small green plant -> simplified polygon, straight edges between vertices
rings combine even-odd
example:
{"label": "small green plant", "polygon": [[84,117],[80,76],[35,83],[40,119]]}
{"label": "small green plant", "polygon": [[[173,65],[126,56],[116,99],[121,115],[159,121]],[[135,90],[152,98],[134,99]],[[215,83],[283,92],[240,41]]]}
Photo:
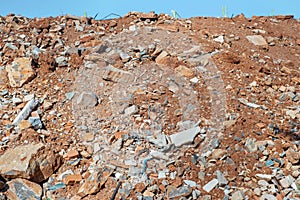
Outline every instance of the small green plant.
{"label": "small green plant", "polygon": [[223,17],[227,17],[227,6],[222,6],[222,15]]}
{"label": "small green plant", "polygon": [[181,17],[175,10],[171,10],[171,14],[173,18],[181,18]]}
{"label": "small green plant", "polygon": [[270,11],[268,15],[271,16],[275,16],[275,12],[273,8],[271,11],[271,13]]}
{"label": "small green plant", "polygon": [[84,11],[84,17],[87,17],[87,13],[88,12]]}

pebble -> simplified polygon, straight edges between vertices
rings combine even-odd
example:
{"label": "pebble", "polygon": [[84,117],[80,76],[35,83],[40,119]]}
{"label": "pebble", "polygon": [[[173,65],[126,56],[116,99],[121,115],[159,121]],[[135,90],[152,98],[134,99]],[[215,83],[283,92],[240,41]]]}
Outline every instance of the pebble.
{"label": "pebble", "polygon": [[219,186],[223,186],[228,184],[228,182],[223,174],[220,170],[217,170],[216,173]]}
{"label": "pebble", "polygon": [[239,190],[237,191],[236,191],[232,194],[231,199],[234,200],[244,200],[245,199],[244,196],[243,192]]}
{"label": "pebble", "polygon": [[134,114],[138,112],[138,109],[136,105],[133,105],[129,107],[124,110],[126,116],[127,115],[128,116]]}
{"label": "pebble", "polygon": [[170,139],[173,144],[178,147],[183,145],[192,143],[194,140],[194,139],[200,131],[201,130],[200,127],[196,127],[180,132],[176,133],[170,136]]}
{"label": "pebble", "polygon": [[266,40],[265,40],[263,36],[259,35],[250,35],[245,37],[247,38],[249,42],[253,43],[254,45],[261,46],[268,46],[268,44]]}
{"label": "pebble", "polygon": [[188,196],[192,193],[192,191],[191,187],[187,186],[182,186],[177,188],[172,186],[167,189],[167,197],[171,199],[172,198]]}
{"label": "pebble", "polygon": [[263,194],[260,199],[267,200],[279,200],[276,198],[277,197],[271,194]]}
{"label": "pebble", "polygon": [[218,179],[212,179],[212,180],[208,182],[208,183],[203,186],[203,190],[204,190],[209,193],[209,192],[215,188],[218,184]]}
{"label": "pebble", "polygon": [[300,158],[300,152],[296,151],[291,147],[286,151],[286,156],[290,163],[291,162],[293,164],[295,164],[299,162]]}
{"label": "pebble", "polygon": [[82,176],[79,174],[68,174],[70,175],[66,175],[64,181],[66,185],[75,185],[73,184],[78,183],[82,180]]}
{"label": "pebble", "polygon": [[77,104],[84,108],[90,108],[95,107],[98,103],[98,99],[96,95],[92,92],[82,92],[77,99]]}
{"label": "pebble", "polygon": [[183,182],[187,185],[191,187],[196,187],[196,185],[197,185],[195,181],[189,180],[183,180]]}
{"label": "pebble", "polygon": [[294,182],[294,178],[290,175],[289,175],[285,177],[280,180],[279,181],[280,185],[284,188],[286,188],[290,187],[293,182]]}
{"label": "pebble", "polygon": [[255,142],[257,140],[253,138],[247,138],[245,144],[245,145],[248,149],[250,152],[254,152],[257,151],[257,146]]}
{"label": "pebble", "polygon": [[259,108],[262,106],[254,103],[252,103],[248,102],[247,100],[243,98],[239,98],[238,100],[243,104],[246,105],[251,108]]}
{"label": "pebble", "polygon": [[65,95],[68,101],[69,100],[70,100],[74,97],[75,93],[74,91],[70,92],[69,92],[65,94]]}

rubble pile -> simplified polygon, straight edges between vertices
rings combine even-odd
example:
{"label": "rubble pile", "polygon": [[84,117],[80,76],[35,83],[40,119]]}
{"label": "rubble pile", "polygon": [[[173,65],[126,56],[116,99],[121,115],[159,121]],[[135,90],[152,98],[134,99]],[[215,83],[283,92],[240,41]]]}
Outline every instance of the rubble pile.
{"label": "rubble pile", "polygon": [[178,199],[231,199],[235,200],[252,199],[274,200],[287,199],[298,199],[300,195],[300,171],[299,167],[300,151],[299,129],[300,125],[300,37],[299,33],[300,23],[292,16],[254,17],[247,19],[242,14],[231,18],[220,18],[198,17],[187,19],[176,19],[164,14],[130,12],[123,17],[106,20],[95,20],[91,18],[67,15],[55,17],[31,19],[13,14],[0,17],[0,179],[1,199]]}

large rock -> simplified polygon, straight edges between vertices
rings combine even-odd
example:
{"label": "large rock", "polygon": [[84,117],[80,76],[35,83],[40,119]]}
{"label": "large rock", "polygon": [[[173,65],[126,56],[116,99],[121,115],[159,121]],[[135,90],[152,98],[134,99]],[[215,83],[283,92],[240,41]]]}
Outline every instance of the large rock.
{"label": "large rock", "polygon": [[6,195],[8,199],[19,200],[26,200],[24,199],[31,200],[40,200],[42,196],[42,189],[40,185],[36,183],[32,182],[29,181],[25,179],[17,178],[7,182],[8,188],[6,192]]}
{"label": "large rock", "polygon": [[21,87],[26,83],[32,80],[35,76],[35,72],[31,65],[32,60],[29,58],[23,57],[25,58],[15,58],[13,62],[9,65],[6,66],[6,70],[8,74],[9,82],[12,87]]}
{"label": "large rock", "polygon": [[33,181],[39,183],[45,180],[52,175],[55,170],[60,166],[61,162],[61,158],[58,154],[53,152],[52,150],[46,151],[43,144],[27,144],[29,145],[20,146],[13,149],[8,149],[0,158],[0,173],[2,177],[6,179],[21,178],[28,179]]}

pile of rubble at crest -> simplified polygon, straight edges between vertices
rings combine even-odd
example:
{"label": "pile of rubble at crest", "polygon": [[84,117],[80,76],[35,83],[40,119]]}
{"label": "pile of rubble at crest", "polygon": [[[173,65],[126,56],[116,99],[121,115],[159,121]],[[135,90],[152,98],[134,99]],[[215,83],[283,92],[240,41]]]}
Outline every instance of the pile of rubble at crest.
{"label": "pile of rubble at crest", "polygon": [[98,20],[70,15],[55,17],[31,19],[13,14],[0,18],[0,171],[1,199],[189,199],[265,199],[269,200],[296,199],[300,198],[300,137],[299,133],[300,123],[300,23],[291,16],[255,17],[248,19],[241,15],[231,18],[196,17],[188,19],[176,19],[164,14],[130,12],[120,19]]}

